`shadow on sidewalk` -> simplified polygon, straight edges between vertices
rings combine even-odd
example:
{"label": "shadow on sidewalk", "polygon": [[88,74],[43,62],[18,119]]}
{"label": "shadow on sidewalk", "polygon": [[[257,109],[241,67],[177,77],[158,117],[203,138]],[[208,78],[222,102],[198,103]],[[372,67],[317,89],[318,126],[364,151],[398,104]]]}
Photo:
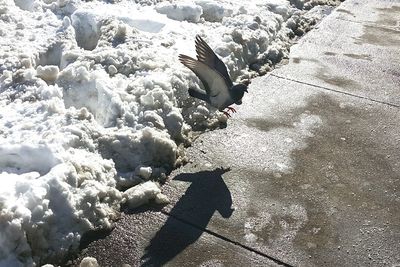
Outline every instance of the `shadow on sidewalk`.
{"label": "shadow on sidewalk", "polygon": [[[187,247],[196,242],[200,237],[216,210],[225,218],[229,218],[233,213],[231,193],[223,180],[222,175],[231,169],[225,169],[219,168],[212,171],[203,171],[195,173],[184,173],[175,177],[174,180],[191,182],[191,184],[185,193],[179,200],[170,212],[170,215],[165,223],[156,234],[145,249],[145,254],[142,258],[143,262],[142,266],[160,266],[165,264],[184,251]],[[194,227],[180,221],[188,222],[197,226]]]}

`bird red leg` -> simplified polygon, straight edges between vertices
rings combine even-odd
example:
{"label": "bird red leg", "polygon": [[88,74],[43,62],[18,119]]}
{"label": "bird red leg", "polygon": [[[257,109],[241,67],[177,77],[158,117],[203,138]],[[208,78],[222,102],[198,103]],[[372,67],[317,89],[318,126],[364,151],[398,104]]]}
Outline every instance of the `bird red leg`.
{"label": "bird red leg", "polygon": [[228,107],[226,108],[234,113],[238,112],[232,107]]}
{"label": "bird red leg", "polygon": [[228,118],[232,117],[231,116],[228,112],[224,111],[223,112],[227,117]]}

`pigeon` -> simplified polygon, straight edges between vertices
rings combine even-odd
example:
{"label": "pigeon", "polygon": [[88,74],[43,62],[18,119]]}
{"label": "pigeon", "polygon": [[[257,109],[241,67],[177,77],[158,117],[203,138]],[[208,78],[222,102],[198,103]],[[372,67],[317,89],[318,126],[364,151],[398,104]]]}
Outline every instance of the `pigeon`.
{"label": "pigeon", "polygon": [[194,72],[203,84],[205,91],[203,90],[199,91],[192,88],[189,88],[188,92],[190,96],[197,98],[206,102],[225,114],[228,118],[231,117],[228,111],[236,112],[236,110],[229,105],[235,104],[240,105],[242,102],[242,98],[245,92],[247,92],[247,85],[242,83],[234,84],[232,81],[225,65],[218,57],[204,40],[197,34],[195,43],[197,58],[197,60],[186,55],[180,54],[179,59],[182,64]]}

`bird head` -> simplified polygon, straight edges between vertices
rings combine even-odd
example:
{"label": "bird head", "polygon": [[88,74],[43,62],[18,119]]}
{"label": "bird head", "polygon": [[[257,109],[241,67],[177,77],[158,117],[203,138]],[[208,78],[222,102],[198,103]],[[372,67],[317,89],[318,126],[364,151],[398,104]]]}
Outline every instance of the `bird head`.
{"label": "bird head", "polygon": [[234,99],[236,104],[240,105],[242,102],[241,100],[245,92],[248,92],[247,89],[248,88],[247,85],[240,83],[235,85],[231,88],[233,99]]}
{"label": "bird head", "polygon": [[239,83],[237,84],[232,87],[232,91],[238,94],[241,93],[242,93],[242,97],[244,93],[244,92],[248,92],[247,90],[248,86],[242,83]]}

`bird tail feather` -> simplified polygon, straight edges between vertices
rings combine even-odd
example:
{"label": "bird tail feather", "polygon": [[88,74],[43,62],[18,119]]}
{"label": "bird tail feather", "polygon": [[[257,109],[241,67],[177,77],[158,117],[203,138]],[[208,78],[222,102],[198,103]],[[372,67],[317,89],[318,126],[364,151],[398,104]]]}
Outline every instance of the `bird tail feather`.
{"label": "bird tail feather", "polygon": [[192,88],[189,88],[188,92],[191,97],[194,97],[202,100],[208,102],[209,100],[209,96],[205,93],[199,92],[199,91]]}

